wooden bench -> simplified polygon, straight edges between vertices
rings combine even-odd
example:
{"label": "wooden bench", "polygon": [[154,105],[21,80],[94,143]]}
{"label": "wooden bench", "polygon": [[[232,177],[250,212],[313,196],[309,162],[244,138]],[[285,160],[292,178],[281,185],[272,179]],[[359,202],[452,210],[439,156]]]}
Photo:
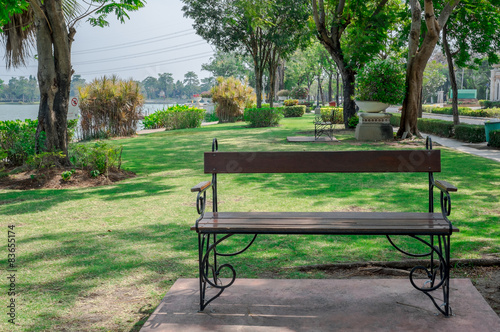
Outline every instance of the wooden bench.
{"label": "wooden bench", "polygon": [[[236,275],[234,267],[227,263],[218,265],[221,257],[238,255],[248,249],[259,234],[291,234],[362,235],[385,236],[396,249],[405,254],[414,257],[429,257],[429,266],[415,266],[410,273],[410,282],[415,288],[428,296],[438,310],[446,316],[452,314],[449,304],[450,236],[459,230],[448,219],[451,209],[450,193],[457,190],[454,186],[444,181],[435,181],[433,174],[441,171],[440,150],[432,150],[432,142],[428,139],[425,150],[359,151],[295,152],[218,152],[218,142],[214,140],[211,152],[204,152],[204,172],[212,175],[212,180],[200,183],[190,190],[197,193],[197,208],[200,215],[192,229],[198,233],[199,259],[200,307],[201,311],[235,281]],[[429,206],[427,212],[226,212],[218,212],[217,175],[225,173],[326,173],[345,173],[416,172],[427,173]],[[235,234],[252,234],[253,238],[247,246],[232,254],[217,252],[217,245]],[[428,252],[417,254],[407,252],[397,246],[392,240],[392,236],[408,236],[428,247]],[[206,191],[212,187],[212,212],[205,212],[206,202]],[[440,212],[434,212],[434,188],[440,191]],[[414,275],[416,271],[424,272],[429,280],[421,286]],[[233,274],[223,282],[219,276],[222,268]],[[207,287],[216,288],[216,293],[210,299],[206,298]],[[431,293],[440,289],[444,297],[438,302]]]}

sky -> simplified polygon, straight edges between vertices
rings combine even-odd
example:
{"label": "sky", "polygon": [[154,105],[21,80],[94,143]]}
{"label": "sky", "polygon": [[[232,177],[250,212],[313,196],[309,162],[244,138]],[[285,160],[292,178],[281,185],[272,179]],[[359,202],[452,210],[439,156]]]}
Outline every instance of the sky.
{"label": "sky", "polygon": [[[140,81],[149,76],[158,77],[158,73],[172,73],[175,80],[183,80],[185,72],[193,71],[201,78],[210,76],[209,72],[201,70],[201,65],[208,62],[216,49],[196,34],[192,26],[193,21],[183,16],[182,8],[183,4],[180,0],[146,0],[146,5],[138,11],[130,13],[130,19],[124,25],[109,15],[110,26],[105,28],[91,27],[89,23],[84,21],[79,23],[72,47],[72,63],[75,71],[74,75],[80,75],[88,82],[97,77],[115,74],[124,79],[132,78]],[[3,62],[0,66],[0,79],[7,81],[13,76],[36,76],[37,70],[36,60],[29,61],[28,66],[13,70],[7,70]],[[4,45],[0,44],[0,59],[4,59]]]}

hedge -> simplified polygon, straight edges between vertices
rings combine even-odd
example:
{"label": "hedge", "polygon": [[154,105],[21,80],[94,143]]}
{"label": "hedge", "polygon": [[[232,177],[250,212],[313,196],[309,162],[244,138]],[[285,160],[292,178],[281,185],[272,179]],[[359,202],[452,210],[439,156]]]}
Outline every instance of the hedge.
{"label": "hedge", "polygon": [[[19,120],[12,120],[0,121],[0,166],[3,161],[13,166],[19,166],[24,164],[31,157],[35,155],[36,130],[38,125],[38,120],[27,119],[23,121]],[[74,136],[78,121],[77,119],[67,121],[67,129],[68,139],[71,141]],[[39,146],[43,148],[45,141],[45,132],[42,131],[38,139]]]}
{"label": "hedge", "polygon": [[459,140],[474,143],[486,142],[485,130],[484,125],[479,125],[461,124],[454,127],[455,138]]}
{"label": "hedge", "polygon": [[479,99],[479,103],[481,107],[488,108],[496,108],[500,107],[500,101],[481,100],[480,101]]}
{"label": "hedge", "polygon": [[306,106],[304,105],[297,105],[295,106],[286,106],[281,108],[285,117],[301,117],[305,114],[306,110]]}
{"label": "hedge", "polygon": [[443,137],[453,137],[453,132],[454,126],[452,122],[443,120],[419,118],[417,121],[417,126],[420,131],[437,135]]}
{"label": "hedge", "polygon": [[[500,114],[500,110],[496,109],[489,110],[483,109],[474,110],[467,107],[459,107],[458,110],[459,115],[467,116],[484,117],[494,117],[498,114]],[[422,108],[424,112],[432,113],[437,114],[443,114],[452,115],[453,113],[452,107],[441,107],[423,106]]]}
{"label": "hedge", "polygon": [[157,111],[145,117],[143,121],[144,128],[148,129],[165,128],[167,130],[191,128],[195,128],[200,127],[206,110],[193,107],[176,105],[162,110]]}
{"label": "hedge", "polygon": [[[434,119],[422,118],[417,119],[417,126],[420,131],[427,133],[449,138],[452,137],[461,141],[478,143],[486,140],[485,136],[484,125],[477,125],[461,124],[454,127],[453,122]],[[401,114],[392,114],[390,121],[391,125],[398,127],[400,126]]]}
{"label": "hedge", "polygon": [[278,126],[279,122],[283,116],[282,108],[249,108],[244,110],[244,120],[250,123],[250,127],[265,127]]}
{"label": "hedge", "polygon": [[321,113],[322,120],[325,122],[331,122],[335,124],[342,124],[344,123],[343,118],[343,108],[341,107],[325,107],[320,109]]}
{"label": "hedge", "polygon": [[284,105],[287,106],[294,106],[299,104],[299,100],[295,99],[288,99],[284,101]]}
{"label": "hedge", "polygon": [[496,147],[500,148],[500,130],[489,131],[489,146]]}

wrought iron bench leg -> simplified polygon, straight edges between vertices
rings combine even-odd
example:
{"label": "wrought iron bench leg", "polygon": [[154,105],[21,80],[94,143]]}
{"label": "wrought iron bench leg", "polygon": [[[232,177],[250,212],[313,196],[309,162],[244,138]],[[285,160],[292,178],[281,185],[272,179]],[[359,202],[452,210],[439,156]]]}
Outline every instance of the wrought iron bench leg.
{"label": "wrought iron bench leg", "polygon": [[[200,311],[203,311],[207,305],[220,296],[224,290],[232,285],[236,278],[236,273],[232,265],[228,264],[217,265],[217,256],[235,256],[240,254],[247,250],[252,245],[258,235],[254,234],[253,238],[247,246],[238,252],[232,253],[219,253],[216,248],[219,243],[235,234],[228,234],[218,239],[216,234],[208,234],[198,233],[199,259],[199,274],[200,296]],[[219,276],[220,272],[223,268],[230,270],[231,274],[232,274],[230,282],[225,285],[220,281]],[[220,290],[208,300],[206,298],[206,292],[208,287]],[[209,263],[212,255],[213,265]],[[213,244],[210,243],[211,235],[213,239]]]}
{"label": "wrought iron bench leg", "polygon": [[[410,282],[414,288],[422,292],[429,297],[434,305],[444,316],[448,317],[452,314],[452,310],[449,304],[450,280],[450,235],[441,235],[431,236],[429,241],[424,240],[416,236],[410,236],[431,248],[429,252],[422,254],[415,254],[409,253],[401,249],[391,240],[390,236],[387,235],[389,242],[399,251],[411,257],[424,257],[429,256],[431,264],[429,268],[422,266],[415,266],[410,273]],[[423,286],[419,286],[415,283],[414,274],[418,270],[423,270],[429,279]],[[443,304],[438,304],[435,299],[430,293],[438,289],[441,288],[443,293]],[[434,267],[434,258],[436,257],[438,261],[438,265]],[[437,245],[435,245],[435,236],[437,239]],[[439,280],[436,279],[439,273]]]}

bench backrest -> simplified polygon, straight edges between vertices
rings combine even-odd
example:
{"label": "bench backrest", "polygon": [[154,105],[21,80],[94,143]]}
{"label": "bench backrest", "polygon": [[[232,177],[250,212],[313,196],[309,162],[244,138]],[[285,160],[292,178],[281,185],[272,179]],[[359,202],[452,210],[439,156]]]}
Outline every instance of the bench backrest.
{"label": "bench backrest", "polygon": [[321,173],[325,172],[340,173],[385,172],[441,172],[440,150],[394,150],[392,151],[348,151],[284,152],[204,152],[204,172],[213,174],[222,173]]}

